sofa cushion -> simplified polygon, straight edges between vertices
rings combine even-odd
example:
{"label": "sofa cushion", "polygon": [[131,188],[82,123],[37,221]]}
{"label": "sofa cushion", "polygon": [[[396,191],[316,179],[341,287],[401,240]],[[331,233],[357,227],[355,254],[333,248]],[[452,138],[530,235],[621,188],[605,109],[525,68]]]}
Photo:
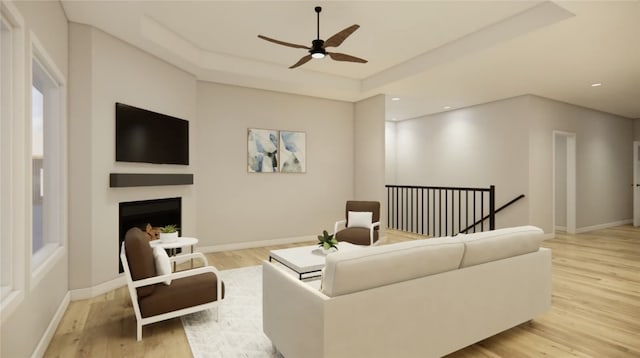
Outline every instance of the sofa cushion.
{"label": "sofa cushion", "polygon": [[[156,269],[153,251],[149,244],[146,233],[136,227],[128,230],[125,236],[125,250],[130,273],[133,281],[140,280],[156,276]],[[153,293],[156,285],[150,285],[137,288],[137,293],[139,297],[144,297]]]}
{"label": "sofa cushion", "polygon": [[[217,300],[217,276],[213,273],[210,272],[173,280],[171,286],[161,285],[157,285],[153,295],[138,299],[142,318],[149,317],[177,310],[211,302]],[[224,282],[222,282],[222,298],[224,298]]]}
{"label": "sofa cushion", "polygon": [[[335,235],[336,240],[340,241],[344,241],[359,245],[370,245],[370,229],[366,228],[356,227],[349,227],[351,228],[346,228],[337,232]],[[378,241],[378,231],[374,229],[373,235],[373,239],[374,243]]]}
{"label": "sofa cushion", "polygon": [[325,273],[322,284],[322,292],[328,296],[332,297],[413,279],[456,269],[459,267],[464,251],[464,245],[455,238],[439,238],[410,241],[394,244],[368,248],[349,252],[338,252],[328,255],[326,259]]}
{"label": "sofa cushion", "polygon": [[[345,209],[345,218],[349,219],[348,218],[348,211],[357,212],[372,212],[372,222],[380,222],[380,203],[377,201],[347,201]],[[349,227],[349,223],[347,221],[347,227]]]}
{"label": "sofa cushion", "polygon": [[455,237],[464,243],[465,250],[460,267],[466,267],[515,256],[537,251],[542,240],[544,232],[539,228],[532,226],[522,226],[470,234],[460,234]]}
{"label": "sofa cushion", "polygon": [[372,224],[372,212],[362,212],[348,211],[348,217],[347,222],[349,228],[355,227],[366,228],[370,228]]}

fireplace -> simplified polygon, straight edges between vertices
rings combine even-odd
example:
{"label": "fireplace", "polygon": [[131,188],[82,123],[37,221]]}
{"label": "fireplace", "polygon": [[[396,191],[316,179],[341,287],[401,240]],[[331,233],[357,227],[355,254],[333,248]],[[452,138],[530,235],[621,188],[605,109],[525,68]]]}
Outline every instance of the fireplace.
{"label": "fireplace", "polygon": [[[119,233],[118,256],[119,257],[120,248],[124,239],[126,232],[133,227],[141,227],[143,230],[147,223],[154,227],[159,227],[167,225],[174,224],[179,228],[182,228],[181,223],[181,197],[173,198],[126,202],[119,203]],[[119,265],[119,273],[124,272],[121,262]]]}

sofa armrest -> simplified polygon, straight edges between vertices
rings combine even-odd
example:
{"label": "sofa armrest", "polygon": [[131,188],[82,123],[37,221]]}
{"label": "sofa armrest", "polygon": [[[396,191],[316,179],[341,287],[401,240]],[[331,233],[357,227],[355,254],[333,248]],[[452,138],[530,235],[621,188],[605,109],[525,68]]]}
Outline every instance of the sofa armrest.
{"label": "sofa armrest", "polygon": [[209,266],[208,261],[206,257],[203,253],[199,252],[194,252],[196,253],[191,253],[181,254],[171,257],[170,258],[170,262],[173,263],[179,264],[188,261],[188,260],[197,259],[201,260],[203,262],[203,266]]}
{"label": "sofa armrest", "polygon": [[374,232],[375,228],[380,226],[380,222],[376,222],[372,224],[370,228],[370,245],[372,246],[377,243],[374,243]]}
{"label": "sofa armrest", "polygon": [[331,344],[325,340],[325,306],[329,298],[317,289],[299,279],[279,265],[265,261],[263,265],[263,330],[276,348],[286,357],[302,357],[311,358],[324,356],[325,344]]}
{"label": "sofa armrest", "polygon": [[[136,288],[155,284],[163,282],[167,280],[173,280],[188,277],[210,272],[214,273],[220,279],[220,273],[215,267],[211,266],[205,266],[188,270],[175,272],[170,274],[152,277],[136,281],[132,281],[132,286]],[[218,279],[218,283],[222,280]]]}

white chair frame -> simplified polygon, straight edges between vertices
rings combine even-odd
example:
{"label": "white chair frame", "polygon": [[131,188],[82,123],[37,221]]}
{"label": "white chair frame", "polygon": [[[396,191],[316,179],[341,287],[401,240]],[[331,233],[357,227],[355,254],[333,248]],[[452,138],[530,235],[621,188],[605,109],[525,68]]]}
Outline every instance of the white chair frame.
{"label": "white chair frame", "polygon": [[[369,228],[370,234],[370,246],[378,245],[377,244],[381,241],[379,240],[374,243],[374,231],[375,227],[379,227],[380,226],[380,222],[375,222],[374,224],[373,222]],[[344,219],[336,222],[334,226],[334,235],[337,233],[340,226],[346,227],[346,223],[347,221],[348,220]]]}
{"label": "white chair frame", "polygon": [[[201,259],[205,266],[183,271],[175,272],[165,275],[134,281],[132,279],[130,272],[126,255],[124,241],[121,247],[120,256],[125,273],[128,288],[135,314],[137,323],[137,341],[141,341],[142,337],[142,326],[161,321],[212,308],[216,308],[215,321],[219,320],[221,302],[222,300],[222,280],[219,271],[214,267],[208,265],[208,261],[204,255],[200,252],[178,255],[170,258],[171,263],[179,263],[194,259]],[[143,318],[139,307],[137,293],[137,288],[163,282],[166,280],[174,280],[209,272],[215,273],[217,279],[217,301],[173,311],[158,315]]]}

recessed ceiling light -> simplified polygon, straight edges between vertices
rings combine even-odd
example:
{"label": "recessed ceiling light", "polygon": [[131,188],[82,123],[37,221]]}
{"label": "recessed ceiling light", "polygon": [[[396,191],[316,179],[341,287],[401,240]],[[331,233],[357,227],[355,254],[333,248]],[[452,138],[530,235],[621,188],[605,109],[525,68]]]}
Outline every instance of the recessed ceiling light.
{"label": "recessed ceiling light", "polygon": [[394,101],[398,101],[401,99],[398,97],[392,97],[391,100]]}
{"label": "recessed ceiling light", "polygon": [[591,87],[597,87],[602,86],[602,83],[593,83],[592,82]]}
{"label": "recessed ceiling light", "polygon": [[451,107],[449,106],[444,106],[443,108],[446,110],[451,109]]}

